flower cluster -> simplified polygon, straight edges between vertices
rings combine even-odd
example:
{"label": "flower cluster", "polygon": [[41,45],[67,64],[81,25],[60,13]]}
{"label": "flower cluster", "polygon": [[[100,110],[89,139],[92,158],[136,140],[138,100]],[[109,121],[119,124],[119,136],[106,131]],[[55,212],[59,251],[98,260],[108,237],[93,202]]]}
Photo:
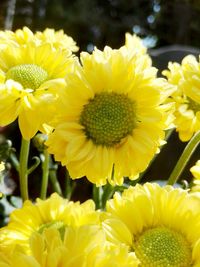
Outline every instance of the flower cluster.
{"label": "flower cluster", "polygon": [[[26,139],[30,139],[36,134],[38,130],[44,130],[44,124],[48,122],[52,118],[52,114],[56,112],[55,105],[59,92],[65,88],[65,77],[73,68],[75,60],[70,50],[71,46],[66,43],[66,47],[63,48],[63,42],[59,39],[55,42],[50,43],[51,35],[55,37],[60,33],[48,31],[44,32],[44,36],[39,34],[33,35],[33,33],[25,27],[23,30],[19,30],[15,33],[11,32],[1,32],[2,37],[1,41],[0,66],[0,113],[1,111],[0,125],[4,126],[9,124],[17,118],[22,136]],[[55,48],[60,44],[60,50]]]}
{"label": "flower cluster", "polygon": [[200,95],[199,91],[200,77],[200,64],[194,56],[189,55],[183,59],[182,64],[176,63],[169,63],[169,70],[164,71],[163,74],[167,76],[169,83],[170,83],[177,87],[172,97],[175,103],[175,113],[174,111],[175,118],[175,122],[176,128],[179,134],[179,136],[182,141],[186,141],[190,140],[194,133],[200,130]]}
{"label": "flower cluster", "polygon": [[[97,49],[91,55],[83,51],[80,56],[80,63],[72,54],[67,41],[65,48],[61,37],[57,38],[58,33],[48,30],[43,33],[33,34],[28,28],[14,32],[2,32],[2,50],[0,56],[0,91],[0,110],[1,114],[0,125],[6,125],[18,118],[19,127],[24,139],[29,140],[35,135],[38,130],[49,134],[47,144],[49,152],[68,169],[70,176],[74,179],[86,176],[93,184],[104,185],[108,181],[114,184],[122,184],[124,176],[135,180],[140,173],[146,169],[153,156],[157,153],[165,138],[165,131],[170,125],[173,116],[169,114],[171,106],[165,102],[175,88],[169,85],[165,79],[156,77],[157,70],[152,65],[151,60],[140,40],[135,36],[126,35],[125,45],[119,49],[112,49],[106,46],[103,52]],[[112,177],[113,169],[116,174]],[[52,43],[49,42],[53,34]]]}
{"label": "flower cluster", "polygon": [[[73,39],[62,31],[51,29],[33,33],[28,27],[14,31],[0,31],[0,126],[4,127],[17,120],[22,139],[19,157],[11,142],[5,142],[5,147],[0,145],[0,173],[2,177],[7,168],[7,161],[13,165],[18,173],[21,198],[24,203],[10,214],[8,223],[0,229],[0,267],[157,267],[196,267],[200,266],[200,161],[190,169],[195,179],[188,186],[187,190],[173,187],[194,150],[200,141],[200,64],[195,57],[189,55],[180,63],[169,63],[169,70],[164,70],[162,79],[157,77],[157,70],[153,65],[146,48],[139,37],[126,33],[124,45],[117,50],[107,46],[102,51],[96,48],[92,53],[81,52],[79,56],[74,53],[79,50]],[[156,183],[139,184],[143,174],[167,141],[167,137],[172,131],[175,127],[182,142],[190,140],[168,180],[168,185],[161,186]],[[86,177],[93,186],[93,198],[82,203],[70,201],[72,191],[70,178],[77,179]],[[40,198],[29,200],[28,177],[40,164],[42,172]],[[62,189],[56,176],[59,164],[66,168],[67,191]],[[28,163],[30,148],[34,143],[40,155],[32,166]],[[46,199],[49,176],[55,192]],[[6,157],[1,156],[6,147]]]}
{"label": "flower cluster", "polygon": [[17,209],[11,214],[9,224],[0,230],[0,267],[28,266],[39,267],[56,267],[81,266],[95,267],[118,266],[130,267],[139,266],[149,267],[160,266],[171,266],[178,267],[199,266],[200,262],[200,197],[181,189],[175,189],[169,186],[162,188],[156,184],[148,184],[138,185],[125,190],[121,196],[117,192],[112,199],[108,201],[106,211],[95,211],[94,201],[89,200],[81,204],[72,202],[62,198],[55,193],[47,200],[37,199],[36,204],[26,201],[21,209]]}
{"label": "flower cluster", "polygon": [[26,201],[21,209],[16,210],[11,214],[8,226],[1,228],[0,234],[1,238],[0,255],[0,266],[14,266],[19,265],[23,267],[31,266],[35,267],[42,266],[56,267],[81,266],[96,266],[100,267],[107,266],[137,266],[137,260],[134,253],[129,251],[128,247],[124,244],[115,244],[104,229],[111,222],[120,227],[119,230],[125,228],[122,222],[108,214],[95,211],[95,206],[93,201],[89,200],[81,204],[77,202],[75,203],[59,197],[55,192],[49,199],[44,201],[37,199],[36,204],[32,204],[30,201]]}

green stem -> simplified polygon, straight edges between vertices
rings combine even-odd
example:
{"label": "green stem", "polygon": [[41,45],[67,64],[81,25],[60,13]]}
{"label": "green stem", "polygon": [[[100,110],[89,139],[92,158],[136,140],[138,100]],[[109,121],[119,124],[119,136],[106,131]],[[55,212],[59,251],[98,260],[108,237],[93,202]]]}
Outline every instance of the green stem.
{"label": "green stem", "polygon": [[185,148],[174,169],[173,170],[168,180],[168,185],[172,185],[176,183],[178,179],[185,167],[193,153],[198,145],[200,141],[200,131],[195,134]]}
{"label": "green stem", "polygon": [[[104,210],[105,209],[107,200],[111,198],[115,190],[115,188],[110,184],[108,183],[104,186],[103,193],[101,201],[101,208]],[[111,176],[111,180],[115,179],[114,178],[115,167],[113,163],[113,166]]]}
{"label": "green stem", "polygon": [[30,140],[25,140],[22,136],[21,147],[20,153],[19,166],[19,170],[20,188],[21,196],[23,201],[27,200],[28,198],[28,168],[27,170],[29,152],[30,144]]}
{"label": "green stem", "polygon": [[60,195],[61,197],[62,195],[62,191],[59,183],[57,179],[56,172],[56,170],[54,169],[50,169],[50,170],[49,174],[50,178],[54,191]]}
{"label": "green stem", "polygon": [[49,175],[54,191],[60,195],[61,197],[62,195],[62,191],[59,183],[57,179],[57,164],[54,164],[51,155],[49,159],[50,160],[50,164]]}
{"label": "green stem", "polygon": [[94,183],[93,188],[93,199],[95,203],[96,209],[100,209],[102,205],[101,200],[103,191],[101,186],[97,187]]}
{"label": "green stem", "polygon": [[103,194],[102,199],[102,204],[101,208],[104,210],[106,206],[107,200],[111,198],[112,197],[115,190],[115,189],[112,185],[108,184],[106,185],[105,185]]}
{"label": "green stem", "polygon": [[31,159],[36,161],[34,163],[28,170],[28,175],[29,175],[38,167],[40,163],[40,159],[36,156]]}
{"label": "green stem", "polygon": [[47,189],[48,184],[49,170],[49,154],[46,148],[43,153],[45,153],[41,156],[43,156],[42,163],[42,181],[40,197],[42,199],[46,199]]}
{"label": "green stem", "polygon": [[19,162],[17,158],[15,153],[14,152],[13,150],[10,154],[10,159],[12,163],[12,164],[17,171],[19,172]]}
{"label": "green stem", "polygon": [[71,178],[67,169],[66,168],[66,172],[65,174],[66,180],[65,193],[65,197],[69,200],[70,200],[73,192],[75,188],[76,184],[74,183],[73,182]]}

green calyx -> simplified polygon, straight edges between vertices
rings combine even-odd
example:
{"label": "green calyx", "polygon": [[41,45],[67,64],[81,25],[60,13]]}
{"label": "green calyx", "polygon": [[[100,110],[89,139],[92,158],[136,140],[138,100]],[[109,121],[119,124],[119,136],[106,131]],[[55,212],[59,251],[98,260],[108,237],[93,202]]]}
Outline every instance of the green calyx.
{"label": "green calyx", "polygon": [[136,255],[141,262],[141,266],[146,267],[153,267],[157,266],[162,267],[187,267],[191,266],[192,256],[190,246],[188,242],[184,237],[184,236],[177,232],[167,228],[163,227],[160,227],[147,230],[143,233],[136,239],[135,246],[135,251]]}
{"label": "green calyx", "polygon": [[103,93],[96,94],[94,98],[89,100],[89,101],[84,107],[80,117],[80,122],[84,127],[84,131],[88,139],[92,140],[94,144],[99,145],[110,147],[120,143],[123,138],[131,134],[136,124],[135,105],[133,101],[124,94],[111,93],[107,92],[101,92]]}
{"label": "green calyx", "polygon": [[6,80],[11,79],[21,84],[24,88],[25,89],[31,89],[36,90],[42,83],[46,81],[48,77],[48,73],[42,68],[39,66],[35,64],[22,64],[20,65],[15,66],[11,68],[10,68],[6,75]]}

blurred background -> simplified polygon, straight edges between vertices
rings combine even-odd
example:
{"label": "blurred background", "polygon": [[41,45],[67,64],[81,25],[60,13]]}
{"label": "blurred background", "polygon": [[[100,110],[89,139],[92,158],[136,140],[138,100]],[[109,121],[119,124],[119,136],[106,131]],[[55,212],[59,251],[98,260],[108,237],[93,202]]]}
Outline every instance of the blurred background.
{"label": "blurred background", "polygon": [[[106,45],[117,48],[124,44],[125,32],[134,33],[141,37],[144,43],[148,48],[153,60],[153,64],[159,68],[159,75],[164,67],[166,69],[168,60],[177,61],[181,61],[182,57],[190,53],[198,56],[200,45],[200,0],[0,0],[0,30],[10,29],[15,30],[24,26],[28,26],[32,31],[43,30],[47,27],[57,29],[55,30],[64,29],[65,33],[73,37],[81,51],[86,51],[91,52],[96,45],[100,50]],[[164,146],[159,156],[152,164],[143,177],[142,181],[167,179],[176,162],[184,148],[186,144],[179,141],[175,132],[170,136],[168,144]],[[9,138],[13,141],[13,146],[18,150],[20,146],[20,135],[16,133],[16,123],[1,130],[0,141],[1,147],[6,146],[4,137]],[[91,187],[86,180],[78,180],[72,198],[76,200],[84,200],[91,196]],[[7,173],[11,185],[7,185],[7,190],[15,195],[19,195],[18,186],[18,182],[15,171],[11,168]],[[200,151],[197,150],[189,163],[188,167],[182,175],[181,179],[190,179],[191,175],[189,169],[200,157]],[[40,180],[37,169],[29,181],[32,196],[37,195],[34,190],[35,186]],[[84,189],[81,195],[78,193],[84,184]],[[62,175],[65,171],[61,168],[59,170]],[[64,180],[60,180],[61,186]],[[0,156],[4,153],[0,151]]]}
{"label": "blurred background", "polygon": [[161,47],[166,45],[175,44],[189,45],[196,47],[200,46],[200,0],[0,0],[0,29],[15,29],[23,27],[25,25],[29,27],[33,30],[42,30],[48,27],[59,29],[63,28],[65,32],[73,37],[77,42],[81,50],[86,50],[91,51],[95,45],[101,49],[107,44],[116,49],[124,43],[124,32],[136,33],[142,38],[148,47]]}

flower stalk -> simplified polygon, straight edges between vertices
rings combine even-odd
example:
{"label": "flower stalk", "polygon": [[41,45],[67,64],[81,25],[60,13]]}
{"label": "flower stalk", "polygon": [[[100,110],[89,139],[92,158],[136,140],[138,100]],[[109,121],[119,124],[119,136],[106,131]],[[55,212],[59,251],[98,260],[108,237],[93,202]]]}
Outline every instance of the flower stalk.
{"label": "flower stalk", "polygon": [[50,160],[49,159],[50,157],[48,152],[47,149],[44,149],[44,151],[42,155],[41,154],[42,162],[42,180],[41,191],[40,195],[41,199],[46,199],[47,191],[48,182],[49,174],[49,164]]}
{"label": "flower stalk", "polygon": [[102,203],[101,199],[102,200],[103,189],[102,186],[97,187],[94,183],[93,188],[93,199],[95,203],[96,209],[98,209],[96,210],[101,209]]}
{"label": "flower stalk", "polygon": [[65,179],[66,177],[65,182],[65,188],[64,195],[69,201],[71,197],[76,185],[74,182],[73,184],[69,173],[67,169],[66,168],[65,175]]}
{"label": "flower stalk", "polygon": [[200,131],[198,131],[191,139],[190,141],[185,148],[181,156],[171,174],[168,180],[167,184],[170,185],[174,185],[177,181],[184,169],[190,158],[198,145],[200,141]]}
{"label": "flower stalk", "polygon": [[62,192],[59,182],[57,178],[57,168],[58,168],[57,164],[54,164],[54,163],[51,156],[49,158],[49,166],[50,164],[49,173],[49,177],[53,187],[53,190],[61,196],[62,196]]}
{"label": "flower stalk", "polygon": [[21,196],[23,201],[27,200],[29,198],[28,191],[28,160],[30,145],[30,140],[26,140],[22,137],[20,154],[19,163],[19,170],[20,188]]}
{"label": "flower stalk", "polygon": [[[108,200],[112,197],[115,190],[115,188],[109,183],[108,183],[104,186],[103,191],[101,203],[101,208],[104,209],[105,209],[107,200]],[[113,166],[111,176],[111,181],[115,180],[114,179],[115,167],[113,163]]]}

